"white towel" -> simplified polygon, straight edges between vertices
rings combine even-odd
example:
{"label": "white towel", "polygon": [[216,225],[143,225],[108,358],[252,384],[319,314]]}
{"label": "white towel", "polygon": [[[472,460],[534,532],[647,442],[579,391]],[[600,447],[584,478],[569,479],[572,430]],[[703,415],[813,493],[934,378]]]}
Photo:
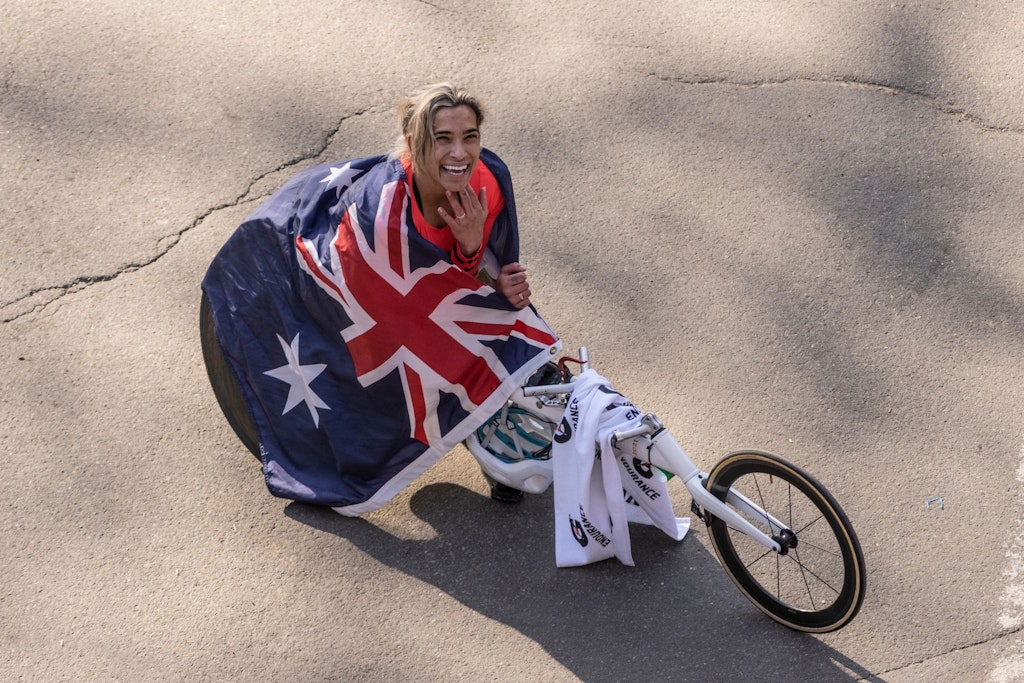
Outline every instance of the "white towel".
{"label": "white towel", "polygon": [[668,495],[665,474],[650,465],[647,449],[651,439],[645,436],[619,443],[618,454],[611,446],[611,438],[614,431],[636,426],[642,415],[634,405],[611,387],[607,380],[592,370],[587,370],[578,377],[554,440],[552,450],[556,525],[556,565],[560,567],[578,566],[614,557],[629,566],[633,566],[628,526],[629,521],[655,525],[676,540],[682,540],[689,527],[689,518],[676,518]]}

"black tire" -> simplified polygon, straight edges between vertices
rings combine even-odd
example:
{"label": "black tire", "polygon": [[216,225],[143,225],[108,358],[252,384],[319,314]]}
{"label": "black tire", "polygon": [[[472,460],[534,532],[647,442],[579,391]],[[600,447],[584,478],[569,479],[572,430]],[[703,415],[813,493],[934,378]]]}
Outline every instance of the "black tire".
{"label": "black tire", "polygon": [[[707,488],[717,498],[724,501],[730,488],[741,493],[787,527],[796,537],[787,544],[786,553],[775,553],[710,514],[707,519],[711,542],[723,566],[739,589],[764,613],[781,624],[796,630],[815,633],[834,631],[849,623],[857,614],[863,602],[866,578],[863,555],[857,538],[845,514],[830,493],[811,476],[776,456],[756,451],[731,453],[718,463],[708,477]],[[770,531],[767,519],[743,516],[770,536],[779,537],[780,529]]]}
{"label": "black tire", "polygon": [[212,311],[206,295],[203,291],[200,304],[200,336],[204,362],[211,385],[219,405],[229,424],[247,449],[259,460],[260,454],[258,433],[248,410],[242,393],[216,339]]}

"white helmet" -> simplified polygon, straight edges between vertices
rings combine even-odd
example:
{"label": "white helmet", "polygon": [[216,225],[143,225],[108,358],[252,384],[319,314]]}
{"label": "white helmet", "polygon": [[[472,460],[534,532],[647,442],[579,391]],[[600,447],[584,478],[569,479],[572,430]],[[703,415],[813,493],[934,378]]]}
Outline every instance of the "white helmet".
{"label": "white helmet", "polygon": [[[530,493],[543,493],[552,483],[551,443],[554,433],[561,419],[564,406],[557,403],[550,404],[538,399],[524,397],[510,400],[505,406],[482,425],[465,441],[465,445],[476,459],[487,476],[507,486]],[[544,367],[526,384],[554,384],[560,380],[553,378],[548,367]]]}

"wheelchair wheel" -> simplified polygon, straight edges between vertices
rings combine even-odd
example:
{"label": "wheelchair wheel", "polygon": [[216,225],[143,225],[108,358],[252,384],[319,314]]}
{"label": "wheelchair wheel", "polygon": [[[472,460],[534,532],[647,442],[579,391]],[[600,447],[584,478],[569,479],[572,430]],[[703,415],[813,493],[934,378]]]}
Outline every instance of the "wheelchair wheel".
{"label": "wheelchair wheel", "polygon": [[215,335],[212,308],[204,291],[200,303],[200,336],[204,362],[211,385],[219,405],[229,424],[247,449],[259,460],[260,454],[258,433],[246,406],[244,398],[235,378],[224,357]]}
{"label": "wheelchair wheel", "polygon": [[711,542],[723,566],[739,589],[764,613],[781,624],[799,631],[819,633],[837,630],[851,621],[859,611],[864,598],[866,577],[863,555],[857,538],[845,514],[830,493],[812,477],[796,467],[773,455],[752,451],[731,454],[718,463],[708,477],[707,488],[717,499],[726,501],[730,490],[742,495],[784,526],[771,525],[765,515],[751,516],[730,503],[731,507],[783,546],[783,553],[775,553],[710,514],[707,520]]}

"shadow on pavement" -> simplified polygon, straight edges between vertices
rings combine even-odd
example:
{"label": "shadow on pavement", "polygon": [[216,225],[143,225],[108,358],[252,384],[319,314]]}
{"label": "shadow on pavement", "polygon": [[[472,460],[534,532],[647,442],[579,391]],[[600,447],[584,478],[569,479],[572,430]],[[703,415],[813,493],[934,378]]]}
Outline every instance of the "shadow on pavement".
{"label": "shadow on pavement", "polygon": [[437,536],[428,540],[401,540],[364,519],[341,517],[329,509],[294,503],[285,508],[289,518],[345,539],[381,563],[435,586],[476,612],[526,635],[583,681],[651,680],[698,681],[720,680],[883,681],[810,635],[794,632],[772,622],[746,601],[708,552],[690,537],[678,544],[654,529],[633,525],[631,531],[636,569],[610,561],[584,568],[555,569],[550,496],[529,496],[521,505],[505,506],[455,484],[439,483],[426,486],[411,496],[411,512],[432,526]]}

